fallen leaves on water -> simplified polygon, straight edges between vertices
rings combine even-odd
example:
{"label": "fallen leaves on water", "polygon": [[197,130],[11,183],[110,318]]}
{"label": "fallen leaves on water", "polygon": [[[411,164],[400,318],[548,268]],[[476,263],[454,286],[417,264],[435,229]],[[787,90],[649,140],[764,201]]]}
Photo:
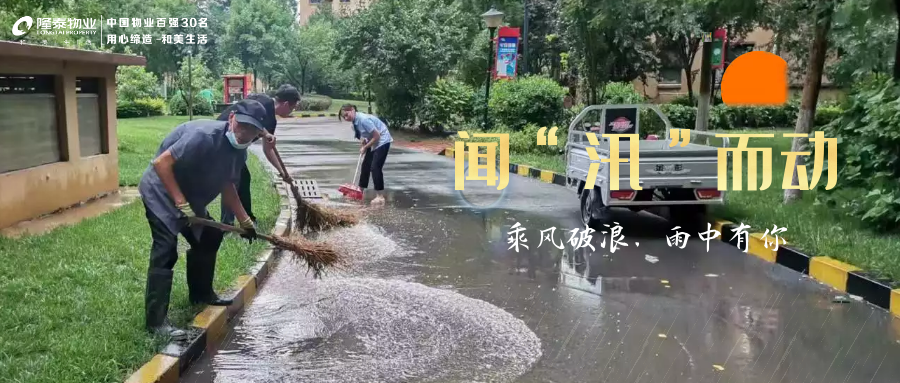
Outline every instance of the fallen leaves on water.
{"label": "fallen leaves on water", "polygon": [[723,371],[724,369],[724,367],[720,365],[713,365],[713,368],[719,371]]}
{"label": "fallen leaves on water", "polygon": [[658,334],[658,337],[664,339],[668,338],[667,337],[667,335],[662,333]]}

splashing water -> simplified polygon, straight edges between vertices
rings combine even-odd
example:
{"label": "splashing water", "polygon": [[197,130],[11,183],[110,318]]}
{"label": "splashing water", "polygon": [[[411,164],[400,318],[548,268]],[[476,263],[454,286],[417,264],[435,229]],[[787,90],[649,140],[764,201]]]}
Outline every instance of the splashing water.
{"label": "splashing water", "polygon": [[236,341],[245,350],[235,353],[220,353],[214,358],[218,382],[270,382],[293,381],[336,382],[355,381],[380,382],[420,381],[461,382],[486,381],[499,382],[512,381],[526,372],[541,355],[541,341],[523,322],[494,305],[450,291],[402,281],[365,278],[335,278],[316,281],[294,290],[297,295],[270,295],[255,302],[245,316],[241,335]]}

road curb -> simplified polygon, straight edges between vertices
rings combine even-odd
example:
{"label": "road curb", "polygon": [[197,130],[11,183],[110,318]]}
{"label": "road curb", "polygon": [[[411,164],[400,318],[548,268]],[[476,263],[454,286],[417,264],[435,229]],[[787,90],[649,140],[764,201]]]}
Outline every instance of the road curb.
{"label": "road curb", "polygon": [[[269,247],[261,252],[257,259],[257,263],[249,270],[249,274],[239,276],[233,285],[237,288],[233,298],[233,304],[227,307],[209,306],[195,317],[191,327],[200,334],[187,345],[171,343],[130,376],[125,383],[177,383],[181,375],[206,351],[213,351],[218,348],[227,333],[227,324],[249,304],[267,278],[270,270],[277,258],[275,255],[276,249]],[[281,236],[289,235],[292,231],[292,212],[295,207],[292,198],[289,198],[287,188],[282,182],[277,182],[277,189],[281,199],[281,211],[271,234]]]}
{"label": "road curb", "polygon": [[[900,283],[874,277],[874,274],[857,267],[826,256],[809,255],[789,245],[789,241],[785,240],[786,245],[779,244],[777,251],[771,242],[767,248],[763,233],[749,233],[747,253],[770,263],[775,263],[801,273],[842,292],[862,297],[864,301],[889,311],[895,316],[900,317]],[[565,175],[549,171],[536,169],[526,165],[509,164],[510,173],[526,177],[538,179],[543,182],[566,186],[567,180]],[[725,234],[739,227],[732,222],[718,219],[711,221],[711,228],[719,232],[721,241],[737,247],[737,239],[726,238]],[[448,148],[439,154],[455,159],[454,148]]]}
{"label": "road curb", "polygon": [[336,117],[339,115],[336,113],[319,113],[315,114],[309,113],[305,113],[303,114],[290,116],[293,118],[304,118],[323,117]]}
{"label": "road curb", "polygon": [[[875,278],[873,274],[853,265],[825,256],[810,255],[788,245],[779,245],[776,251],[771,241],[768,249],[761,233],[751,233],[746,252],[767,262],[778,264],[795,271],[809,276],[819,282],[837,290],[843,292],[861,297],[866,302],[889,311],[894,315],[900,317],[900,289],[891,289],[896,285],[893,281]],[[721,220],[715,220],[713,228],[721,233],[720,240],[738,248],[737,239],[726,238],[725,233],[736,229],[737,225],[729,221]]]}

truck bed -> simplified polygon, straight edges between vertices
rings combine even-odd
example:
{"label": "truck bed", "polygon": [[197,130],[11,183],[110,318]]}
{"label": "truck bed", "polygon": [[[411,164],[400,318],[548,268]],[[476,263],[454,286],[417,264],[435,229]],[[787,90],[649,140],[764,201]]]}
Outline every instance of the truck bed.
{"label": "truck bed", "polygon": [[[714,147],[689,143],[686,147],[681,147],[680,143],[671,148],[666,140],[639,140],[639,158],[660,158],[665,157],[674,158],[697,157],[714,157],[718,155],[718,150]],[[627,141],[620,141],[619,146],[620,158],[624,158],[630,154],[630,143]],[[597,151],[608,153],[610,149],[601,143]],[[585,143],[583,144],[572,144],[586,147]]]}

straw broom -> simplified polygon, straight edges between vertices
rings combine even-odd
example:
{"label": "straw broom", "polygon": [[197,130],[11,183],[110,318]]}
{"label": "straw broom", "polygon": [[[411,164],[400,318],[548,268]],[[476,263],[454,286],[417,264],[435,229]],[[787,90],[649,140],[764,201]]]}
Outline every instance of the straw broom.
{"label": "straw broom", "polygon": [[[296,203],[297,207],[296,215],[294,220],[298,230],[303,231],[307,229],[315,231],[326,230],[338,226],[351,226],[359,223],[359,218],[357,214],[351,212],[338,210],[310,203],[302,199],[298,188],[295,184],[291,184],[290,188]],[[272,148],[282,169],[286,169],[279,153],[276,148]]]}
{"label": "straw broom", "polygon": [[[257,237],[261,238],[279,249],[288,251],[294,254],[296,257],[306,261],[308,267],[313,270],[316,276],[320,275],[325,268],[342,268],[347,265],[347,260],[330,246],[326,244],[313,242],[306,239],[301,236],[283,237],[275,235],[268,235],[257,233]],[[241,234],[247,233],[241,228],[202,218],[194,217],[190,219],[190,223],[195,224],[212,227],[221,230]]]}

